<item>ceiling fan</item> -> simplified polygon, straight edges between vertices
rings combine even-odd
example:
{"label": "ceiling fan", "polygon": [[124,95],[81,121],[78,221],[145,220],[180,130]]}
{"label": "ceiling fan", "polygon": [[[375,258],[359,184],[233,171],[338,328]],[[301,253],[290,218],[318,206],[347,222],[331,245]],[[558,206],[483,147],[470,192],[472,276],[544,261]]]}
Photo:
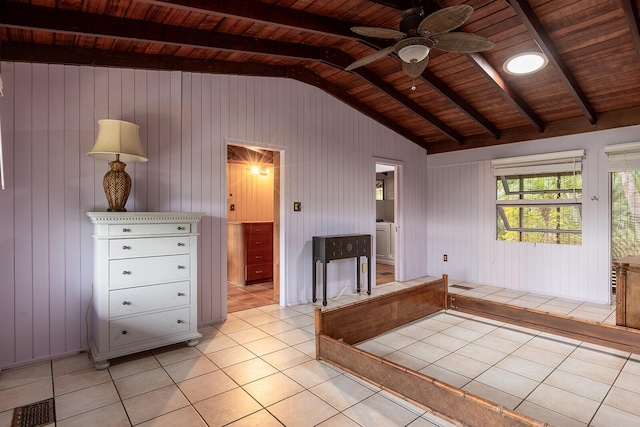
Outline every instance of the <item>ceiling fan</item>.
{"label": "ceiling fan", "polygon": [[469,18],[473,11],[473,7],[469,5],[458,5],[441,9],[425,17],[423,7],[416,7],[406,10],[402,14],[402,19],[398,30],[376,27],[351,27],[352,31],[363,36],[399,40],[393,45],[382,49],[374,53],[357,60],[345,69],[349,71],[372,62],[394,52],[401,58],[403,71],[415,80],[411,90],[416,90],[415,79],[426,69],[429,51],[434,48],[449,52],[468,53],[487,50],[493,47],[494,43],[478,34],[461,32],[450,32],[460,26]]}

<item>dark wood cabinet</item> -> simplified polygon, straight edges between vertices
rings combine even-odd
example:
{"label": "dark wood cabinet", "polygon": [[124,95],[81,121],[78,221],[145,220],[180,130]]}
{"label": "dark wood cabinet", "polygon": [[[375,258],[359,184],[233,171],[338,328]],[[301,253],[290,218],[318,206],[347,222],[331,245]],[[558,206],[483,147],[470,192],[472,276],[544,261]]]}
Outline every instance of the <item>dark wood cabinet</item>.
{"label": "dark wood cabinet", "polygon": [[640,329],[640,256],[622,258],[614,264],[616,271],[616,325]]}
{"label": "dark wood cabinet", "polygon": [[313,271],[312,292],[313,302],[316,302],[316,265],[319,260],[323,265],[323,305],[327,306],[327,287],[326,283],[327,269],[327,265],[330,261],[349,258],[356,258],[356,274],[357,292],[360,292],[360,257],[367,257],[366,269],[368,281],[367,284],[367,293],[371,295],[371,276],[370,269],[371,247],[371,235],[362,235],[349,235],[313,236]]}
{"label": "dark wood cabinet", "polygon": [[273,222],[234,222],[228,224],[228,252],[227,257],[228,281],[233,284],[241,286],[256,283],[269,281],[273,280]]}

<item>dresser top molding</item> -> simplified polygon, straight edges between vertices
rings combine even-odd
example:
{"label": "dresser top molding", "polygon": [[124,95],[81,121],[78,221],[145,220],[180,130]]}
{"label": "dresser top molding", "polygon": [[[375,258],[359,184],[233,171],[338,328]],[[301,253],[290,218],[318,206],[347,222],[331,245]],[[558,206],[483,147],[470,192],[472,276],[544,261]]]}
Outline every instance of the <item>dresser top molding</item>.
{"label": "dresser top molding", "polygon": [[206,215],[204,212],[85,212],[94,224],[106,223],[113,224],[129,224],[137,222],[152,223],[161,223],[181,221],[192,222],[198,222],[202,217]]}

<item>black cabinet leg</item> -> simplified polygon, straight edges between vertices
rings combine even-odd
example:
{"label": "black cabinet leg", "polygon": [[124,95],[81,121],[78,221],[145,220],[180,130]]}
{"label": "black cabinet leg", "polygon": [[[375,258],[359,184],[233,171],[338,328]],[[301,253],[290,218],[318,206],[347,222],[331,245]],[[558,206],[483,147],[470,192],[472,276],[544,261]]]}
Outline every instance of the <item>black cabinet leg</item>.
{"label": "black cabinet leg", "polygon": [[312,271],[313,278],[312,276],[312,301],[315,303],[317,299],[316,296],[316,285],[317,281],[316,274],[316,266],[317,262],[314,258],[313,260]]}

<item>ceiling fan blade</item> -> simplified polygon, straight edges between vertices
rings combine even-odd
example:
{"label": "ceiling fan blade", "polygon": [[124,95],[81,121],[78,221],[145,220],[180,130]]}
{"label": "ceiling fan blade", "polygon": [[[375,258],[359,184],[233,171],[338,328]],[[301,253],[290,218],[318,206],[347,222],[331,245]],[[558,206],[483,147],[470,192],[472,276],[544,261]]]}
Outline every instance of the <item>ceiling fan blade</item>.
{"label": "ceiling fan blade", "polygon": [[368,37],[372,37],[386,39],[393,39],[402,38],[406,37],[406,34],[400,31],[391,29],[376,27],[351,27],[351,30],[356,33]]}
{"label": "ceiling fan blade", "polygon": [[421,61],[417,62],[413,62],[409,63],[402,61],[402,66],[403,70],[409,77],[416,78],[420,76],[426,69],[429,57],[428,56]]}
{"label": "ceiling fan blade", "polygon": [[354,69],[368,64],[389,54],[393,52],[394,48],[395,47],[391,46],[380,50],[374,53],[364,57],[356,61],[344,69],[347,71],[350,71]]}
{"label": "ceiling fan blade", "polygon": [[493,48],[495,44],[484,37],[474,33],[454,32],[450,33],[445,33],[432,37],[437,41],[434,47],[444,51],[460,53],[469,53],[483,51]]}
{"label": "ceiling fan blade", "polygon": [[444,8],[431,14],[421,21],[418,27],[418,35],[424,35],[445,33],[457,28],[463,24],[470,16],[473,12],[473,7],[469,5],[458,5]]}

